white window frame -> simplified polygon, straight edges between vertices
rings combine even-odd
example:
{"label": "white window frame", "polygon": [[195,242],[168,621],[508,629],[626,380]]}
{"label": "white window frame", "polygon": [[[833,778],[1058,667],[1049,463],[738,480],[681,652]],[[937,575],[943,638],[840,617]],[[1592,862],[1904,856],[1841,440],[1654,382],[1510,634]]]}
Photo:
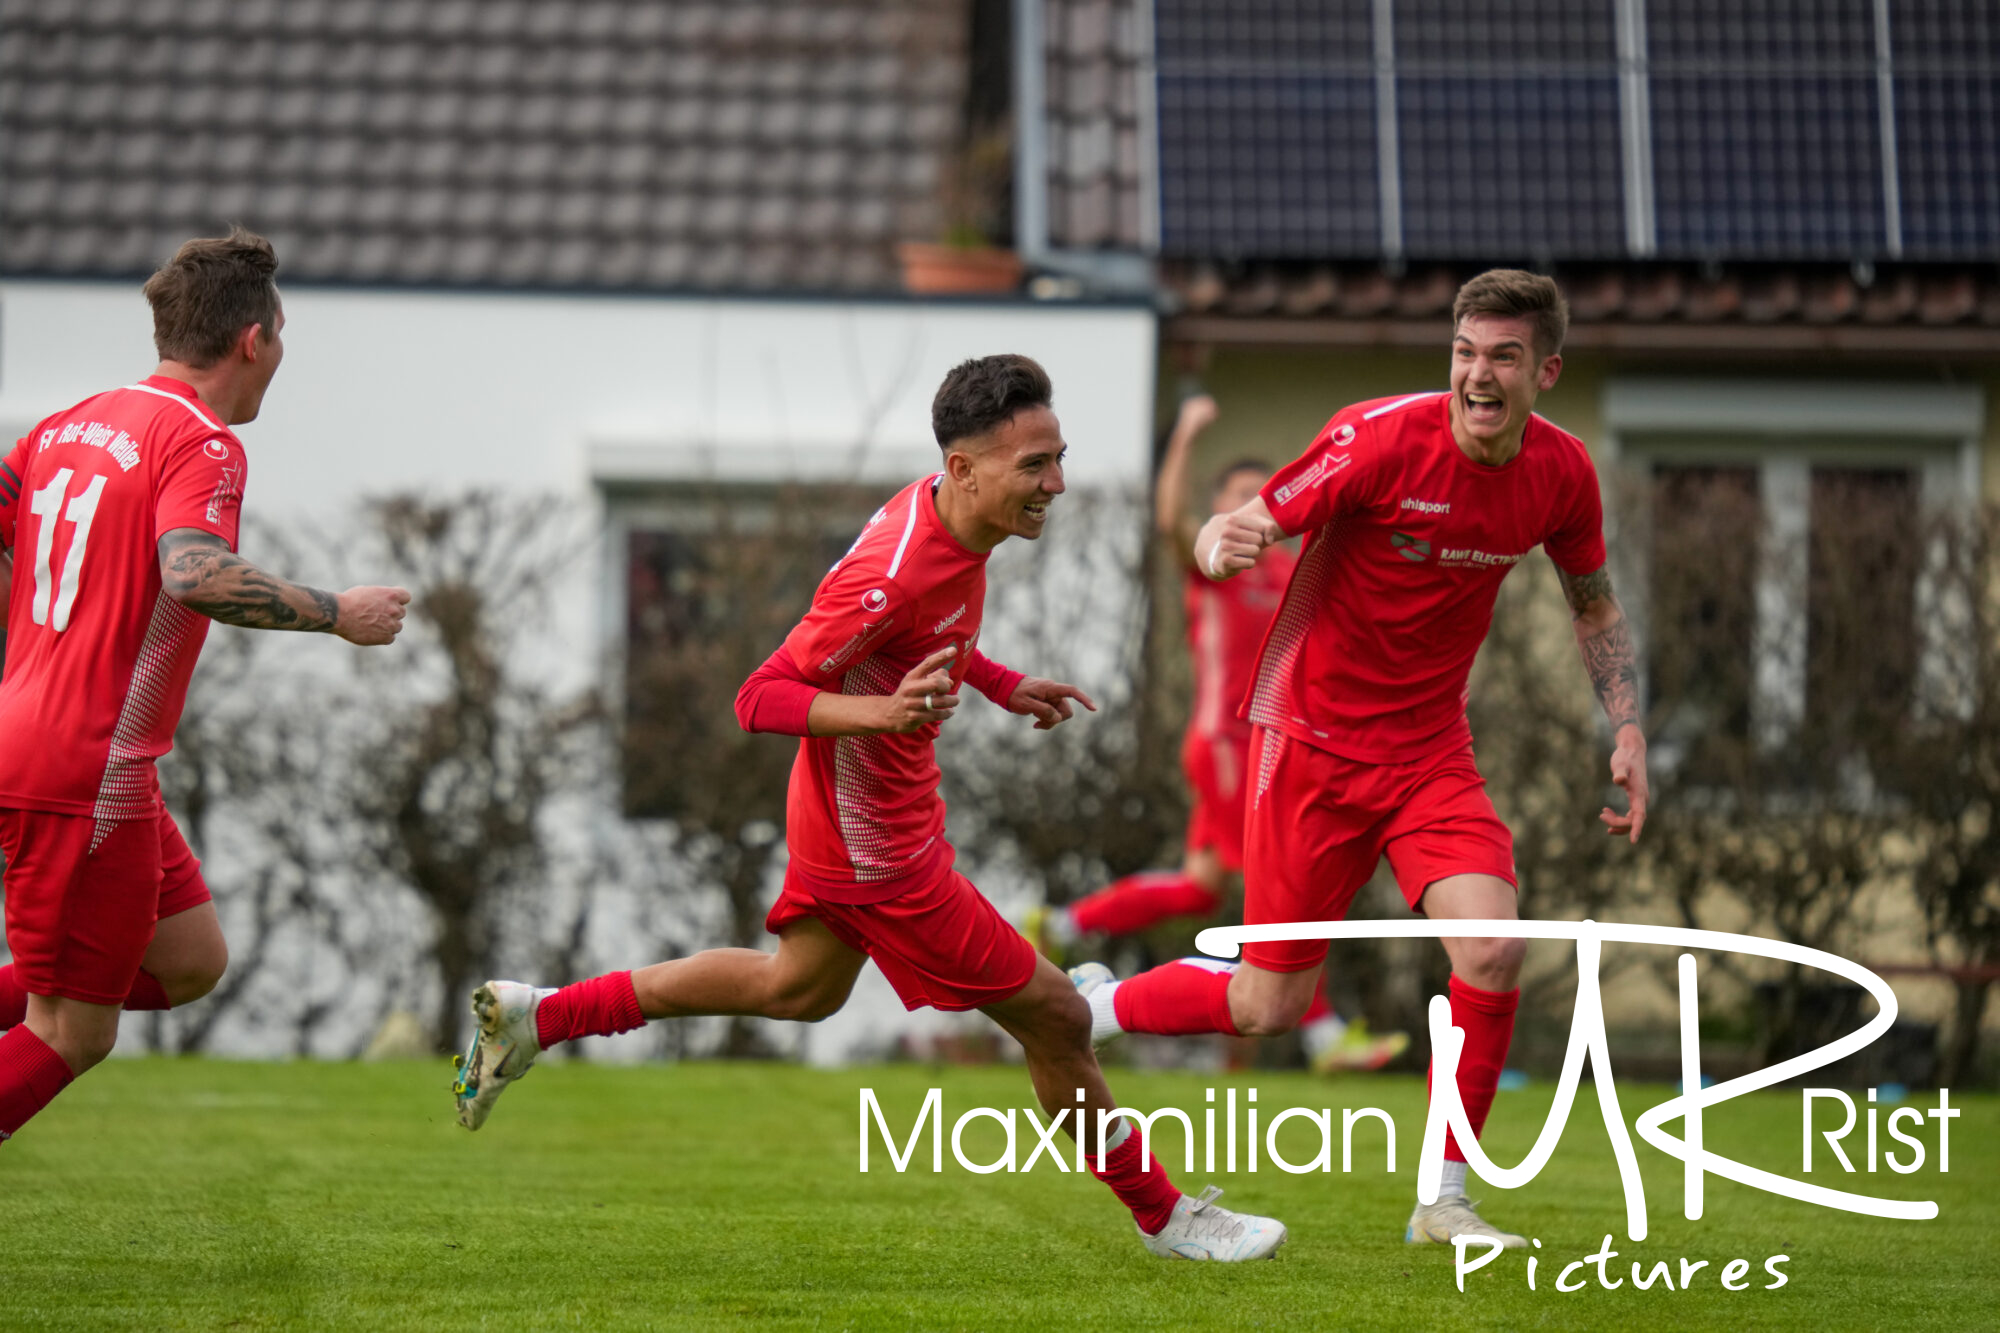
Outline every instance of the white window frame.
{"label": "white window frame", "polygon": [[[1805,716],[1808,616],[1806,543],[1813,465],[1906,467],[1919,476],[1919,504],[1928,512],[1970,509],[1980,495],[1985,403],[1980,387],[1899,382],[1643,377],[1611,377],[1601,393],[1603,444],[1607,463],[1645,473],[1658,464],[1744,466],[1758,468],[1768,529],[1779,540],[1769,543],[1757,572],[1751,726],[1759,745],[1776,748],[1793,735]],[[1624,601],[1642,640],[1647,631],[1649,540],[1614,543],[1620,587],[1630,590]],[[1950,647],[1931,632],[1934,617],[1917,616],[1919,680],[1933,681],[1949,675]],[[1918,606],[1934,595],[1919,575]]]}

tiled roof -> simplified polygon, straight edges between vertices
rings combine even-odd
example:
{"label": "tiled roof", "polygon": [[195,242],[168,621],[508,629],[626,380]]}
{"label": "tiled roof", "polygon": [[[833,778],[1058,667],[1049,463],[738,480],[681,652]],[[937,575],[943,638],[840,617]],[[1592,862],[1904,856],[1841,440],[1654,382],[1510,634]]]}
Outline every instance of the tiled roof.
{"label": "tiled roof", "polygon": [[941,169],[960,132],[968,73],[966,0],[208,0],[39,0],[0,6],[0,270],[16,275],[145,273],[183,239],[237,220],[273,236],[288,279],[523,286],[863,290],[896,286],[894,242],[937,235]]}
{"label": "tiled roof", "polygon": [[1138,251],[1146,247],[1145,222],[1141,215],[1142,163],[1141,91],[1150,54],[1140,6],[1150,0],[1043,0],[1045,119],[1048,149],[1047,186],[1049,240],[1057,249]]}
{"label": "tiled roof", "polygon": [[[2000,274],[1990,266],[1901,266],[1870,271],[1853,265],[1715,266],[1605,264],[1561,267],[1554,273],[1571,304],[1572,343],[1687,348],[1757,345],[1773,348],[1824,346],[1908,347],[1912,350],[2000,350]],[[1378,264],[1223,264],[1172,260],[1162,266],[1162,281],[1175,302],[1177,332],[1267,341],[1369,341],[1432,340],[1437,322],[1447,320],[1457,287],[1485,266],[1426,265],[1396,273]]]}

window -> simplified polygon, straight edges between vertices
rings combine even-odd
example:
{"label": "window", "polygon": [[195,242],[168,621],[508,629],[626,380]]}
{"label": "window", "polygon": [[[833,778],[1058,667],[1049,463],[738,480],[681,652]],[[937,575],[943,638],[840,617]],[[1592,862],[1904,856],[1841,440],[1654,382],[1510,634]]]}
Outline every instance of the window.
{"label": "window", "polygon": [[1624,507],[1627,530],[1617,549],[1628,604],[1645,642],[1646,698],[1661,763],[1695,781],[1741,778],[1747,771],[1865,781],[1872,747],[1911,717],[1916,683],[1946,646],[1930,641],[1930,619],[1922,616],[1928,513],[1965,504],[1977,493],[1977,440],[1984,421],[1979,391],[1932,386],[1615,380],[1605,394],[1605,418],[1611,451],[1644,486]]}
{"label": "window", "polygon": [[[723,770],[741,772],[745,763],[781,768],[789,763],[790,747],[775,738],[743,736],[732,710],[737,688],[780,643],[807,606],[819,581],[889,492],[845,485],[740,485],[689,483],[620,489],[608,495],[615,624],[622,630],[618,653],[623,711],[621,762],[622,808],[628,817],[673,817],[688,814],[728,787]],[[701,755],[707,771],[689,771],[688,756]],[[782,772],[772,789],[782,796]]]}

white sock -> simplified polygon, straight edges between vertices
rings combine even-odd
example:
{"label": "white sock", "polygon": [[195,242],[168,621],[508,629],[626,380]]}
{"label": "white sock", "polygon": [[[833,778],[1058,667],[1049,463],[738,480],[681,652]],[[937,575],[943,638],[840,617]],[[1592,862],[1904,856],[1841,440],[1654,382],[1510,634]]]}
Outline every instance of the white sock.
{"label": "white sock", "polygon": [[1467,1162],[1447,1159],[1442,1162],[1442,1173],[1439,1194],[1441,1200],[1465,1195],[1467,1180]]}
{"label": "white sock", "polygon": [[1115,981],[1100,985],[1086,997],[1092,1016],[1092,1043],[1101,1043],[1123,1034],[1124,1030],[1117,1021],[1113,1001],[1113,994],[1120,983]]}
{"label": "white sock", "polygon": [[1339,1043],[1347,1030],[1347,1023],[1337,1015],[1330,1014],[1303,1026],[1299,1030],[1302,1047],[1309,1061],[1315,1059]]}

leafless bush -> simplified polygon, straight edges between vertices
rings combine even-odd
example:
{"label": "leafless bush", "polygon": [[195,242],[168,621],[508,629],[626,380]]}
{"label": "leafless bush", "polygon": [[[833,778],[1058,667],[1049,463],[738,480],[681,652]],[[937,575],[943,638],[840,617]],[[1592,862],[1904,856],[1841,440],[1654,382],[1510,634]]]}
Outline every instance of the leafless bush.
{"label": "leafless bush", "polygon": [[173,1019],[180,1048],[201,1048],[224,1023],[287,1034],[293,1050],[314,1050],[316,1030],[341,1009],[351,1044],[357,1004],[381,1014],[430,997],[433,1037],[441,1048],[456,1044],[466,990],[487,970],[510,935],[561,939],[582,930],[581,919],[549,924],[536,891],[546,865],[539,819],[551,795],[586,781],[588,761],[579,741],[593,711],[589,699],[552,700],[523,667],[523,641],[540,626],[550,586],[583,551],[574,516],[540,501],[474,493],[434,502],[399,496],[372,503],[355,528],[334,537],[305,528],[253,530],[250,543],[276,568],[366,570],[370,577],[412,589],[412,623],[393,648],[346,656],[329,645],[220,629],[193,686],[172,754],[161,765],[163,790],[202,853],[232,947],[232,966],[215,995]]}
{"label": "leafless bush", "polygon": [[973,860],[1009,865],[1042,888],[1050,902],[1062,902],[1173,854],[1187,809],[1176,756],[1178,720],[1161,698],[1146,654],[1153,601],[1144,595],[1156,557],[1144,541],[1146,514],[1132,496],[1071,491],[1048,535],[1036,543],[1011,543],[992,558],[982,650],[1015,669],[1077,683],[1100,707],[1050,732],[1035,731],[1026,719],[979,708],[954,721],[942,746],[946,790],[953,814],[955,842]]}
{"label": "leafless bush", "polygon": [[[627,560],[633,589],[624,676],[623,807],[629,816],[671,820],[677,853],[690,872],[681,893],[696,896],[719,890],[723,917],[716,938],[695,941],[695,948],[721,941],[739,947],[760,947],[768,884],[780,853],[789,776],[798,745],[794,738],[744,733],[733,714],[737,689],[779,645],[807,608],[818,582],[883,497],[860,488],[787,486],[773,489],[711,488],[687,491],[677,497],[678,520],[671,531],[638,535]],[[725,1054],[768,1054],[756,1023],[738,1021],[726,1026]]]}

